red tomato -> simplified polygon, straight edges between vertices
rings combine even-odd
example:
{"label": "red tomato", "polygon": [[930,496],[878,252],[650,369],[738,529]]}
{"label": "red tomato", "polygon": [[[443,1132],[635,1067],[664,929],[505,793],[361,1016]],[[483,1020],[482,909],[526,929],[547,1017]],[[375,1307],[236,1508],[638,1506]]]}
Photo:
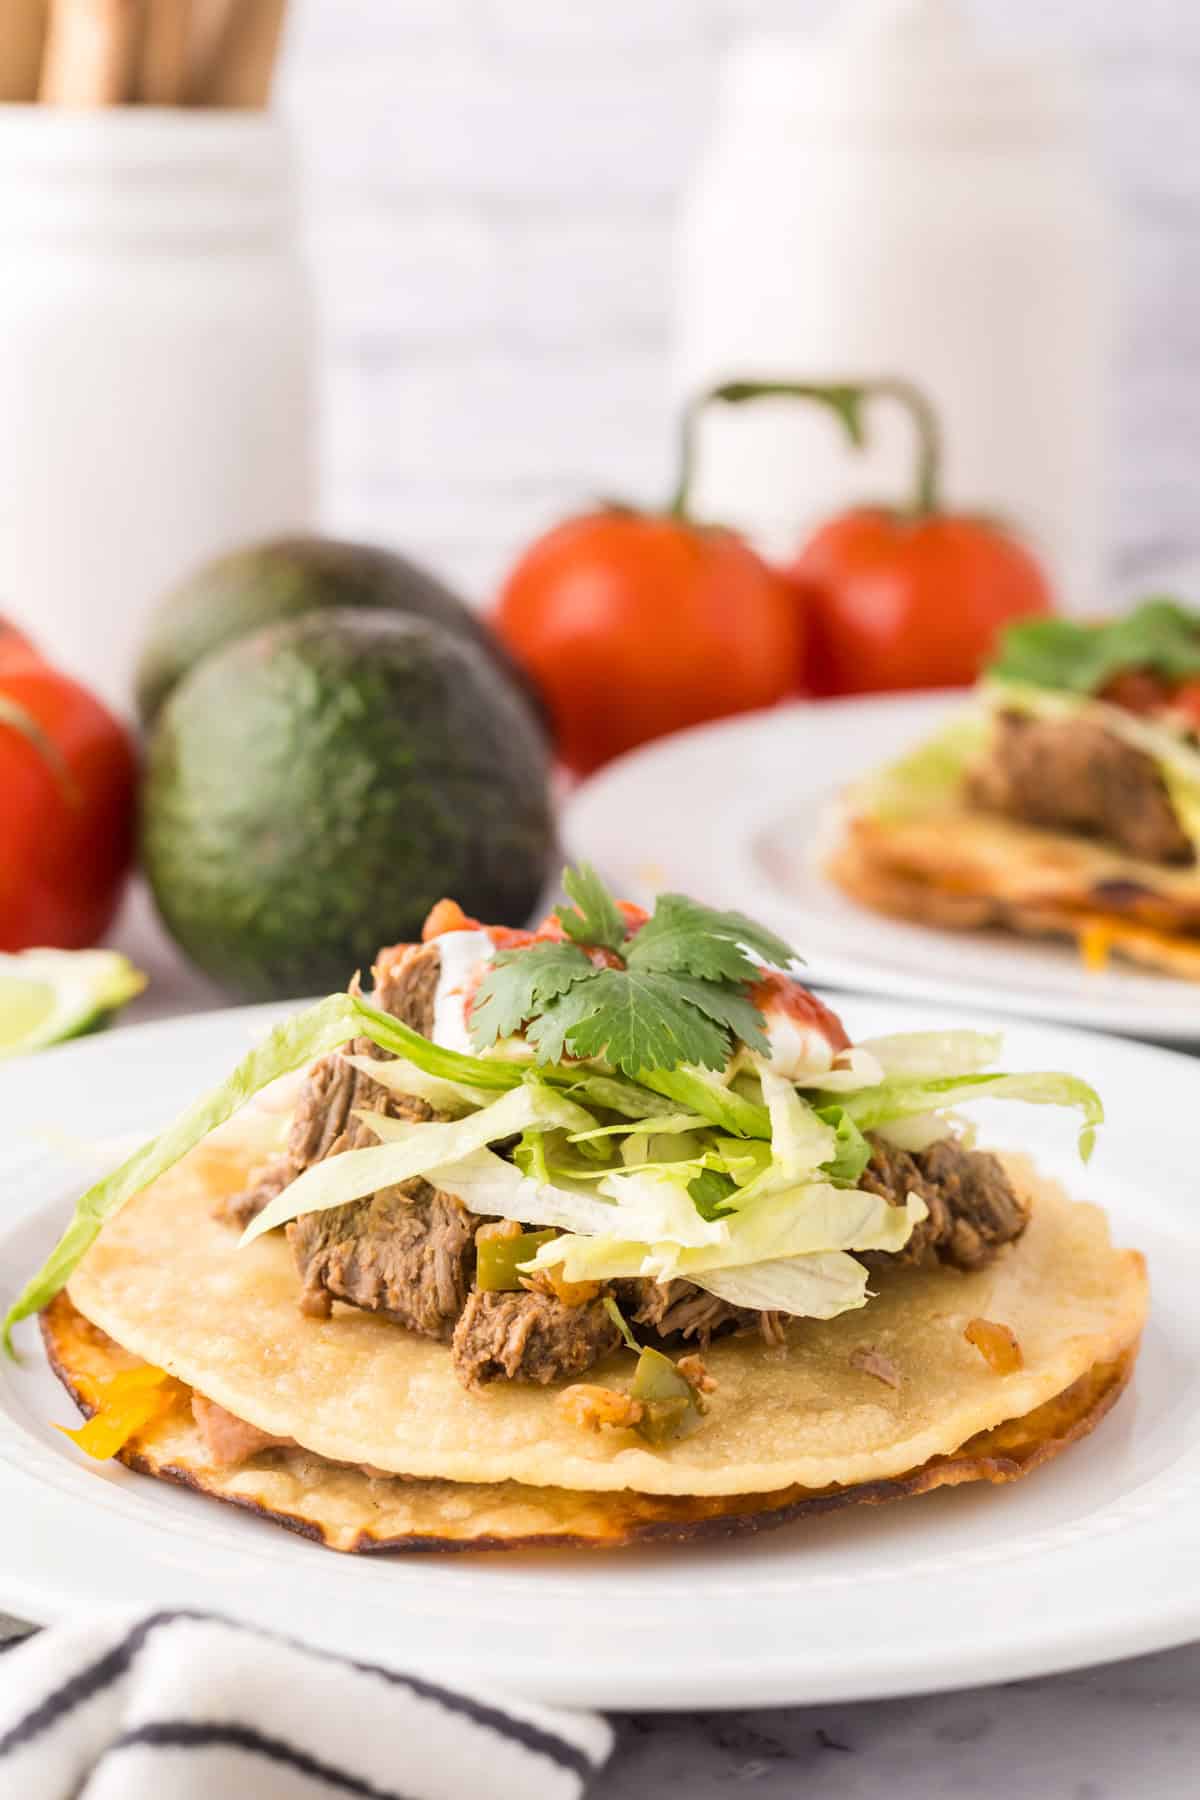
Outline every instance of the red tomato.
{"label": "red tomato", "polygon": [[9,952],[37,946],[80,948],[96,942],[111,922],[133,856],[136,760],[129,734],[98,700],[72,680],[31,656],[0,663],[0,947]]}
{"label": "red tomato", "polygon": [[567,520],[533,545],[521,559],[501,590],[493,623],[547,699],[562,760],[580,775],[648,739],[728,714],[771,705],[793,691],[801,661],[801,620],[786,584],[736,534],[670,517],[611,511]]}
{"label": "red tomato", "polygon": [[31,641],[6,619],[0,616],[0,669],[6,669],[41,661],[40,655]]}
{"label": "red tomato", "polygon": [[[422,942],[428,943],[440,936],[451,933],[484,931],[490,938],[495,948],[503,950],[524,947],[533,942],[533,935],[529,930],[487,925],[466,914],[457,902],[444,897],[435,904],[425,919],[422,929]],[[403,951],[408,946],[396,946]]]}
{"label": "red tomato", "polygon": [[808,608],[811,683],[818,694],[841,694],[970,684],[989,660],[1001,628],[1013,619],[1052,611],[1052,592],[1037,563],[1015,538],[983,520],[937,513],[916,518],[863,508],[839,517],[815,531],[788,572]]}

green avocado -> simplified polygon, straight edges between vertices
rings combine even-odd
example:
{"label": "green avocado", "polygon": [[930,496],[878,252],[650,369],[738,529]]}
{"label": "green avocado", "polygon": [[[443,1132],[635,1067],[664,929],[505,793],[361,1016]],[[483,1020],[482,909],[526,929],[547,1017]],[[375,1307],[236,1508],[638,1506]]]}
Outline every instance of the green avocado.
{"label": "green avocado", "polygon": [[180,682],[160,713],[149,740],[142,804],[142,859],[160,914],[176,941],[205,972],[242,997],[274,998],[331,991],[369,968],[380,945],[415,939],[430,905],[446,894],[487,922],[521,925],[531,913],[548,876],[555,841],[546,740],[526,703],[479,645],[422,620],[337,608],[269,626],[208,656]]}
{"label": "green avocado", "polygon": [[135,676],[135,697],[139,721],[149,727],[172,689],[195,664],[229,642],[275,622],[334,607],[370,608],[426,620],[481,646],[510,680],[530,696],[529,683],[479,617],[435,576],[396,552],[332,538],[292,535],[230,553],[204,566],[163,597],[150,617]]}

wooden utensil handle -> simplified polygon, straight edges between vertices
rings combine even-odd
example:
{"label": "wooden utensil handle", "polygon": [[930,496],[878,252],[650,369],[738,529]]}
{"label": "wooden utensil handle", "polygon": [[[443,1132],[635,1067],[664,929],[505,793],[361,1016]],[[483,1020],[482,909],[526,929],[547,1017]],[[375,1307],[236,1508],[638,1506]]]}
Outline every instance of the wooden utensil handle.
{"label": "wooden utensil handle", "polygon": [[221,107],[262,108],[268,103],[285,19],[287,0],[241,0],[231,8],[227,8],[224,24],[210,57],[197,71],[191,97],[202,104]]}
{"label": "wooden utensil handle", "polygon": [[50,0],[47,37],[39,94],[44,102],[75,107],[99,107],[121,103],[131,96],[135,49],[140,15],[140,0]]}
{"label": "wooden utensil handle", "polygon": [[192,18],[192,0],[144,0],[144,19],[136,79],[136,99],[147,104],[168,106],[183,104],[187,88]]}
{"label": "wooden utensil handle", "polygon": [[46,0],[0,0],[0,102],[28,102],[36,99],[46,26]]}

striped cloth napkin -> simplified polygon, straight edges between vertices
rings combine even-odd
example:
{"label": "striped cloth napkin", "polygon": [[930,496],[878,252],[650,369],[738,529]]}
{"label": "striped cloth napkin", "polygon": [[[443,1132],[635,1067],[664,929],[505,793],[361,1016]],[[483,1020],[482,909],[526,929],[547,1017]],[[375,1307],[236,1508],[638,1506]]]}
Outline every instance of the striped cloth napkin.
{"label": "striped cloth napkin", "polygon": [[0,1795],[6,1800],[201,1800],[240,1795],[259,1800],[316,1800],[340,1794],[375,1800],[577,1800],[611,1751],[610,1727],[592,1714],[558,1712],[324,1653],[217,1615],[166,1609],[149,1615],[110,1615],[50,1628],[7,1649],[0,1667]]}

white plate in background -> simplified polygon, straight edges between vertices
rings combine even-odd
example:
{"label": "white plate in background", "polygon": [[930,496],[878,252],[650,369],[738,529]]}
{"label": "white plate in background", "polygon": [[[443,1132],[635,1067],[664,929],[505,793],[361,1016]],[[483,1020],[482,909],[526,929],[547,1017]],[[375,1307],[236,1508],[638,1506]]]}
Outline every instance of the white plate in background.
{"label": "white plate in background", "polygon": [[[1005,1059],[1011,1067],[1069,1068],[1097,1084],[1109,1105],[1110,1123],[1086,1172],[1074,1158],[1075,1120],[1042,1107],[979,1107],[986,1140],[1030,1148],[1043,1168],[1110,1208],[1118,1240],[1140,1245],[1149,1255],[1154,1307],[1134,1385],[1094,1434],[1044,1471],[1010,1488],[946,1490],[892,1506],[858,1508],[722,1544],[614,1553],[343,1557],[200,1495],[83,1458],[51,1425],[74,1421],[74,1407],[47,1369],[32,1322],[19,1331],[22,1363],[0,1362],[0,1608],[45,1623],[91,1607],[190,1605],[222,1610],[369,1660],[477,1680],[549,1702],[642,1709],[735,1707],[872,1698],[1014,1679],[1169,1646],[1200,1634],[1200,1215],[1195,1200],[1196,1065],[1170,1052],[1045,1026],[1013,1026]],[[223,1075],[280,1009],[250,1008],[131,1028],[0,1066],[0,1270],[6,1299],[39,1262],[69,1211],[81,1173],[46,1147],[46,1133],[109,1140],[155,1126]],[[933,1009],[849,998],[842,1009],[854,1036],[953,1021]]]}
{"label": "white plate in background", "polygon": [[681,733],[623,757],[579,787],[567,801],[562,826],[568,855],[593,861],[623,896],[650,904],[663,887],[746,911],[779,931],[805,957],[812,982],[1063,1021],[1164,1041],[1200,1042],[1200,984],[1115,963],[1103,971],[1087,970],[1073,946],[996,931],[954,932],[891,918],[852,901],[821,872],[818,851],[841,788],[929,736],[966,700],[961,693],[832,700],[754,714]]}

